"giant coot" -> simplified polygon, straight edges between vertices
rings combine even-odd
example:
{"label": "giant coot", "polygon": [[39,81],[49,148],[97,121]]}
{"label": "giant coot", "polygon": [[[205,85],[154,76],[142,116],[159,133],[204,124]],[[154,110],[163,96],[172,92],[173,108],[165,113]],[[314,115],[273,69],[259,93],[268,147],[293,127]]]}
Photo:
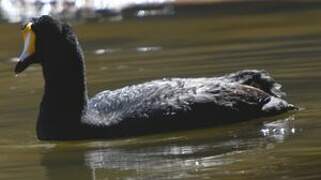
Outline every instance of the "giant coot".
{"label": "giant coot", "polygon": [[59,140],[101,138],[110,138],[140,135],[160,132],[195,128],[246,120],[258,117],[274,115],[291,110],[294,106],[281,99],[284,94],[280,89],[280,85],[273,80],[266,71],[252,70],[245,70],[219,77],[199,78],[171,78],[156,80],[126,87],[112,91],[108,90],[99,93],[89,100],[87,95],[84,60],[81,48],[76,36],[70,26],[49,16],[43,16],[34,19],[25,25],[22,31],[25,43],[23,51],[15,68],[15,73],[20,73],[31,64],[38,62],[42,67],[45,85],[37,123],[37,137],[42,140]]}

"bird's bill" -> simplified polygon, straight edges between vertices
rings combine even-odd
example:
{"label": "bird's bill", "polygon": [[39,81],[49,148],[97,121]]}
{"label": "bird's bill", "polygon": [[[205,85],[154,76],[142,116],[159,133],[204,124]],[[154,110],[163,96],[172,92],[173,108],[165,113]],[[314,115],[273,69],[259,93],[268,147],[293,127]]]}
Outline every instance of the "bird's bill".
{"label": "bird's bill", "polygon": [[36,48],[35,50],[36,42],[36,36],[31,27],[33,23],[29,22],[24,28],[22,31],[22,35],[24,40],[24,47],[19,59],[18,63],[16,64],[15,71],[16,74],[20,73],[23,71],[31,64],[35,61],[35,54]]}

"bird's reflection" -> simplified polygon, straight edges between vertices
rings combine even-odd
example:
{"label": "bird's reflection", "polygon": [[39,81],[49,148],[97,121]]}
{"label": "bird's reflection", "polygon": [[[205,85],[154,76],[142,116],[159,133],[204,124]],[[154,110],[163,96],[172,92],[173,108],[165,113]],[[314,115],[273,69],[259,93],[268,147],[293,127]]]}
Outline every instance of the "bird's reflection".
{"label": "bird's reflection", "polygon": [[[222,138],[212,137],[209,133],[206,138],[201,140],[197,139],[190,139],[185,142],[172,142],[157,144],[132,145],[117,147],[97,147],[94,149],[86,149],[62,150],[57,148],[45,153],[42,160],[42,165],[46,166],[48,179],[69,179],[75,177],[78,179],[107,179],[138,178],[143,179],[156,178],[196,178],[202,170],[210,168],[214,169],[218,167],[236,162],[238,160],[232,155],[241,153],[245,151],[255,151],[255,148],[266,148],[270,147],[271,143],[282,143],[291,135],[296,133],[295,122],[294,116],[268,122],[262,122],[254,126],[241,127],[246,129],[246,133],[242,129],[235,137],[225,136]],[[242,136],[242,131],[246,134]]]}
{"label": "bird's reflection", "polygon": [[272,122],[264,123],[262,129],[261,127],[261,132],[264,137],[269,138],[281,143],[282,142],[290,135],[296,133],[296,129],[294,125],[294,120],[295,120],[294,116],[290,116],[290,117]]}

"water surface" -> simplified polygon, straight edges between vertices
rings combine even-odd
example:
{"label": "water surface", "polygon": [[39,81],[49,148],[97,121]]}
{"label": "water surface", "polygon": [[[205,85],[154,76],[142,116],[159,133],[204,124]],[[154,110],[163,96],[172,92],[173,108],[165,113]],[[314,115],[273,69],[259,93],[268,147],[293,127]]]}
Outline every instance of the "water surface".
{"label": "water surface", "polygon": [[22,42],[18,25],[4,23],[0,25],[0,150],[0,179],[152,179],[212,179],[321,179],[321,100],[321,82],[321,5],[304,4],[299,8],[289,4],[278,5],[273,3],[266,7],[265,12],[252,10],[256,6],[245,3],[232,4],[178,8],[175,15],[143,18],[134,17],[115,22],[105,21],[81,23],[75,23],[74,28],[78,35],[86,56],[87,76],[90,96],[106,89],[114,89],[148,80],[166,77],[209,77],[244,69],[264,69],[272,74],[283,86],[288,95],[288,101],[302,107],[301,111],[268,118],[255,119],[250,121],[205,129],[176,132],[124,139],[58,142],[38,141],[35,136],[35,125],[43,88],[41,70],[39,66],[33,66],[16,78],[13,73],[14,63],[12,59],[20,53]]}

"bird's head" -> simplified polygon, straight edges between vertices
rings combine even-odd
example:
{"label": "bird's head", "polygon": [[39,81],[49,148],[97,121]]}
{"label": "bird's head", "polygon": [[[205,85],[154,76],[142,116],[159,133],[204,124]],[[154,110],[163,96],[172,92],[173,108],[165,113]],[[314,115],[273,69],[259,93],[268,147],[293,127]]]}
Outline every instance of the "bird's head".
{"label": "bird's head", "polygon": [[63,39],[65,42],[67,34],[70,30],[70,26],[59,21],[49,16],[46,15],[39,18],[34,18],[30,21],[25,24],[22,28],[22,36],[24,41],[24,45],[23,50],[15,67],[15,73],[17,74],[23,72],[29,65],[37,63],[44,65],[45,61],[49,61],[47,57],[53,57],[57,56],[57,49],[61,49],[66,48],[59,45],[67,43],[61,43]]}

